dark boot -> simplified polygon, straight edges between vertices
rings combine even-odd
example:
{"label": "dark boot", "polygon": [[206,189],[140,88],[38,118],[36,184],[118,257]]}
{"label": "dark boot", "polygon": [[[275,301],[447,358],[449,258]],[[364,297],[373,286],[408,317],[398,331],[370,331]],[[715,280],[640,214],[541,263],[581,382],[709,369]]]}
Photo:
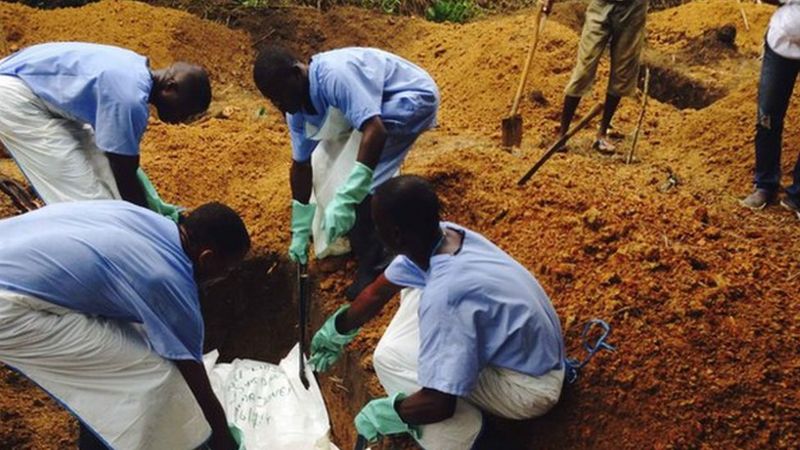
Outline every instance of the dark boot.
{"label": "dark boot", "polygon": [[373,221],[371,211],[371,195],[368,195],[356,209],[356,221],[354,226],[348,234],[352,251],[357,262],[356,280],[345,290],[345,295],[349,300],[353,300],[373,281],[382,273],[391,261],[391,256],[380,239]]}

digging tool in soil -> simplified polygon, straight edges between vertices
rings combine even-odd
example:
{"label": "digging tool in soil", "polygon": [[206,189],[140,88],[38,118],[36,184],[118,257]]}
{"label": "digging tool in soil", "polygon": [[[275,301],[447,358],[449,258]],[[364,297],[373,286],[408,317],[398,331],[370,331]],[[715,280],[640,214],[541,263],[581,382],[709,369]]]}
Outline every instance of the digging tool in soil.
{"label": "digging tool in soil", "polygon": [[595,117],[603,110],[603,103],[598,103],[573,127],[562,137],[553,144],[550,147],[540,159],[518,182],[518,186],[523,186],[544,164],[554,154],[573,136],[587,125]]}
{"label": "digging tool in soil", "polygon": [[310,387],[306,374],[305,366],[306,344],[306,334],[309,297],[307,264],[297,264],[298,296],[299,318],[299,346],[300,350],[299,365],[299,373],[300,379],[306,389]]}
{"label": "digging tool in soil", "polygon": [[645,68],[645,78],[644,82],[642,103],[638,119],[636,128],[634,132],[631,147],[626,158],[626,164],[630,164],[633,160],[634,153],[637,145],[640,132],[646,110],[648,96],[650,77],[650,68]]}
{"label": "digging tool in soil", "polygon": [[534,31],[533,40],[528,52],[526,60],[519,85],[514,98],[511,110],[508,117],[502,119],[502,145],[505,147],[518,147],[521,145],[523,129],[523,122],[519,110],[520,101],[528,79],[533,58],[538,42],[540,33],[547,15],[551,9],[553,0],[543,0],[541,7],[537,9],[534,19]]}

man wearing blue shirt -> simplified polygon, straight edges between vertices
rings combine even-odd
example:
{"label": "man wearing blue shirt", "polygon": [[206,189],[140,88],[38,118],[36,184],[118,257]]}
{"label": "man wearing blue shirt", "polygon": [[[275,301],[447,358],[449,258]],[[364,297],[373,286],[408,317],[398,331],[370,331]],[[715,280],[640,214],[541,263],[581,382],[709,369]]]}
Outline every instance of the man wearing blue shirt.
{"label": "man wearing blue shirt", "polygon": [[397,173],[409,150],[420,134],[435,125],[439,101],[439,92],[434,80],[421,68],[398,56],[373,48],[344,48],[314,55],[309,64],[303,64],[289,52],[281,49],[268,49],[260,53],[254,66],[254,78],[259,89],[286,117],[291,136],[293,161],[290,174],[292,191],[292,237],[289,253],[292,260],[305,264],[311,226],[317,205],[309,204],[314,176],[311,167],[311,156],[321,140],[354,130],[360,131],[362,135],[355,164],[345,183],[337,188],[335,198],[325,207],[323,224],[329,243],[347,234],[359,265],[357,280],[347,291],[348,297],[353,298],[383,270],[387,256],[375,231],[370,212],[370,193]]}
{"label": "man wearing blue shirt", "polygon": [[[241,261],[251,246],[247,231],[238,213],[219,203],[205,204],[182,218],[179,224],[149,210],[118,200],[95,201],[52,204],[21,216],[0,220],[0,361],[18,370],[51,394],[79,418],[85,430],[91,430],[103,444],[116,449],[195,449],[209,438],[212,449],[235,449],[222,407],[212,392],[202,361],[204,327],[198,296],[198,286],[223,276]],[[93,441],[84,435],[82,441]]]}
{"label": "man wearing blue shirt", "polygon": [[372,441],[382,435],[405,433],[413,435],[425,449],[444,450],[473,448],[481,432],[482,412],[513,419],[524,419],[544,415],[559,399],[564,377],[564,347],[559,319],[546,293],[528,270],[481,235],[454,224],[440,221],[440,206],[437,196],[424,180],[410,175],[392,179],[378,188],[372,200],[377,229],[384,242],[399,255],[379,278],[366,288],[352,304],[344,306],[331,316],[313,338],[311,362],[318,371],[327,370],[340,355],[344,346],[355,337],[359,327],[378,314],[386,303],[405,287],[418,290],[404,294],[398,311],[377,347],[373,359],[376,372],[389,397],[372,401],[364,407],[355,420],[359,434]]}
{"label": "man wearing blue shirt", "polygon": [[160,202],[146,176],[139,168],[140,142],[148,122],[149,104],[154,105],[161,120],[170,123],[180,122],[207,109],[212,96],[208,75],[202,68],[184,63],[177,63],[165,69],[151,71],[147,58],[122,48],[86,43],[66,42],[34,45],[0,60],[0,140],[46,205],[57,202],[99,199],[121,199],[150,208],[177,219],[176,209]]}

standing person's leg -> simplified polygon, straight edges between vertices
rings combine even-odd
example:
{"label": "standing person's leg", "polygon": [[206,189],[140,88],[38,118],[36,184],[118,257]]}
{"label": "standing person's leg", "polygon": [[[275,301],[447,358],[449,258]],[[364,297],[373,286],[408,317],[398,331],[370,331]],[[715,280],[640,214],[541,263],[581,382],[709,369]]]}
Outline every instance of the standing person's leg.
{"label": "standing person's leg", "polygon": [[[800,156],[799,154],[793,170],[792,184],[786,188],[786,197],[780,202],[784,207],[796,213],[797,217],[800,218]],[[789,69],[785,75],[792,78],[790,85],[790,87],[794,85],[794,81],[800,71],[800,60],[793,60],[792,62],[794,67]],[[791,94],[790,90],[786,99],[788,104]]]}
{"label": "standing person's leg", "polygon": [[613,5],[597,0],[593,0],[587,7],[586,16],[579,43],[577,62],[565,91],[564,107],[562,113],[559,136],[564,136],[567,132],[581,98],[590,91],[594,83],[599,62],[603,52],[610,38],[610,30],[608,21]]}
{"label": "standing person's leg", "polygon": [[[401,292],[401,305],[375,349],[373,360],[375,371],[388,396],[399,392],[410,395],[420,390],[417,379],[419,347],[419,322],[417,313],[422,290],[407,289]],[[473,447],[482,430],[483,420],[481,411],[464,399],[458,399],[454,415],[445,421],[420,427],[421,437],[418,442],[425,450],[467,450]]]}
{"label": "standing person's leg", "polygon": [[0,112],[0,140],[42,200],[46,203],[83,200],[120,198],[106,156],[95,147],[91,134],[83,125],[57,115],[20,80],[14,77],[0,76],[0,99],[4,105]]}
{"label": "standing person's leg", "polygon": [[755,164],[754,179],[755,191],[741,202],[745,206],[754,209],[760,209],[775,200],[780,187],[783,122],[798,71],[790,69],[797,66],[792,61],[782,57],[771,50],[765,41],[758,94],[758,105],[755,144]]}
{"label": "standing person's leg", "polygon": [[632,0],[630,4],[616,5],[611,15],[612,33],[610,43],[611,69],[608,85],[603,116],[598,131],[595,146],[598,151],[609,153],[615,151],[615,146],[607,138],[608,129],[622,97],[632,95],[636,88],[640,68],[641,54],[645,40],[645,33],[646,13],[648,5],[647,0]]}

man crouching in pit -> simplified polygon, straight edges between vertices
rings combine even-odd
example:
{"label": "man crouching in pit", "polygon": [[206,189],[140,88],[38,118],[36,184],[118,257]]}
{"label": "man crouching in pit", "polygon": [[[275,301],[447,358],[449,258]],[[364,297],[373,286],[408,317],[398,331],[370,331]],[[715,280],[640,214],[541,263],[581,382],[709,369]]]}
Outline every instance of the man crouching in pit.
{"label": "man crouching in pit", "polygon": [[222,407],[214,394],[202,362],[204,328],[197,287],[226,275],[247,253],[251,243],[244,224],[236,212],[218,202],[204,205],[175,222],[159,214],[124,201],[100,200],[54,204],[20,216],[0,220],[0,361],[21,372],[52,395],[81,421],[80,449],[196,449],[206,441],[213,450],[236,448]]}
{"label": "man crouching in pit", "polygon": [[440,220],[440,204],[434,191],[423,179],[413,176],[401,176],[388,181],[378,188],[372,201],[374,219],[379,233],[387,246],[399,254],[382,275],[358,296],[352,304],[343,306],[329,318],[313,338],[311,362],[318,371],[325,371],[338,359],[344,346],[354,338],[362,325],[380,313],[384,305],[405,287],[399,309],[374,352],[374,368],[389,397],[370,401],[354,419],[359,434],[372,441],[383,435],[410,433],[426,450],[472,449],[481,433],[483,412],[510,419],[525,419],[543,415],[558,402],[564,378],[564,347],[559,319],[548,297],[534,277],[520,264],[481,235],[458,225]]}

